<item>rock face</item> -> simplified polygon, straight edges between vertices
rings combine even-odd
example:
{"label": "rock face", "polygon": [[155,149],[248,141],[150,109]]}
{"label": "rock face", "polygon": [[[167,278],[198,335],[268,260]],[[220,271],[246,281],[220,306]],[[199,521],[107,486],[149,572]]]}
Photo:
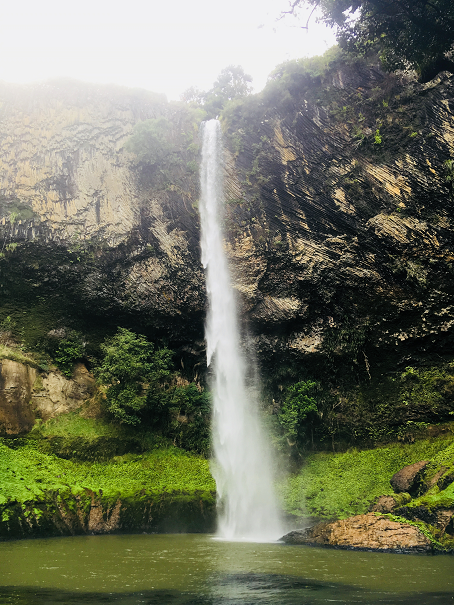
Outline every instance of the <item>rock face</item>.
{"label": "rock face", "polygon": [[[201,326],[204,301],[203,276],[199,258],[197,213],[192,206],[197,201],[197,176],[178,167],[174,169],[171,183],[158,166],[138,164],[124,147],[135,123],[170,114],[164,97],[143,91],[136,92],[121,88],[55,81],[41,86],[0,85],[3,121],[0,125],[0,231],[2,239],[2,255],[7,255],[0,278],[3,295],[14,297],[24,284],[24,271],[34,285],[32,294],[24,294],[28,300],[44,288],[51,294],[83,308],[87,315],[147,312],[155,329],[173,320],[175,333],[180,320],[186,334],[195,313]],[[10,243],[20,243],[20,255],[10,249]],[[10,262],[16,253],[17,275]]]}
{"label": "rock face", "polygon": [[[230,211],[231,260],[235,266],[236,286],[242,295],[244,309],[256,326],[256,343],[263,355],[271,358],[310,358],[330,351],[335,355],[348,353],[348,345],[339,334],[355,331],[359,352],[368,338],[377,349],[404,350],[409,345],[427,349],[431,343],[450,343],[452,326],[450,260],[453,243],[451,191],[445,181],[443,162],[454,153],[452,122],[453,78],[445,77],[425,87],[384,75],[372,67],[352,75],[347,68],[343,72],[342,85],[326,83],[326,97],[315,99],[309,90],[294,97],[295,107],[287,112],[266,106],[253,125],[238,112],[232,120],[233,137],[241,137],[242,146],[230,168],[229,196],[238,202]],[[355,359],[365,376],[370,369],[362,354]],[[335,116],[341,105],[349,120]],[[373,141],[379,122],[382,141]],[[387,102],[385,88],[393,101]]]}
{"label": "rock face", "polygon": [[68,380],[58,373],[54,372],[40,373],[34,368],[28,365],[4,358],[1,362],[0,385],[0,434],[13,436],[30,431],[37,417],[46,420],[58,414],[73,411],[77,408],[93,394],[95,386],[95,380],[82,363],[76,364],[72,379]]}
{"label": "rock face", "polygon": [[405,467],[393,475],[390,480],[391,486],[396,493],[407,492],[411,494],[417,490],[421,482],[421,473],[426,467],[429,461],[421,461]]}
{"label": "rock face", "polygon": [[429,539],[425,536],[414,526],[389,520],[373,513],[369,513],[330,523],[322,523],[308,530],[290,532],[281,539],[285,542],[291,544],[306,544],[365,550],[375,550],[397,552],[429,552],[432,548]]}
{"label": "rock face", "polygon": [[391,513],[397,504],[396,500],[393,496],[389,495],[383,495],[378,498],[369,508],[368,512],[372,512]]}
{"label": "rock face", "polygon": [[31,403],[31,398],[33,386],[37,373],[35,369],[29,366],[4,358],[1,362],[0,387],[0,432],[9,435],[14,435],[31,430],[34,423],[35,417]]}
{"label": "rock face", "polygon": [[3,516],[0,520],[0,541],[21,538],[113,533],[117,532],[174,532],[214,532],[216,516],[216,506],[215,493],[210,497],[177,493],[158,494],[154,496],[145,496],[138,494],[126,500],[105,501],[102,496],[89,490],[77,495],[69,494],[48,493],[46,499],[30,501],[24,506],[16,502],[12,502],[3,507]]}
{"label": "rock face", "polygon": [[[274,391],[301,378],[302,369],[331,379],[333,367],[343,360],[357,383],[381,375],[383,366],[400,363],[403,369],[408,359],[452,352],[454,329],[453,285],[454,231],[451,188],[444,162],[454,156],[454,77],[444,74],[424,86],[405,76],[384,74],[376,64],[361,62],[351,65],[335,65],[317,78],[303,72],[294,80],[277,75],[264,95],[247,98],[225,116],[226,246],[249,340],[254,344],[263,373]],[[197,172],[181,165],[160,167],[136,161],[125,146],[135,123],[170,112],[164,101],[152,95],[102,87],[54,82],[41,87],[1,86],[0,216],[4,246],[0,277],[1,293],[15,301],[55,300],[59,315],[48,331],[76,316],[95,324],[131,326],[177,351],[190,379],[204,373],[203,328],[206,301],[203,271],[200,263]],[[440,412],[428,403],[426,417],[402,404],[403,422],[434,421],[446,418],[452,406],[446,404]],[[340,381],[335,377],[330,387],[334,393]]]}

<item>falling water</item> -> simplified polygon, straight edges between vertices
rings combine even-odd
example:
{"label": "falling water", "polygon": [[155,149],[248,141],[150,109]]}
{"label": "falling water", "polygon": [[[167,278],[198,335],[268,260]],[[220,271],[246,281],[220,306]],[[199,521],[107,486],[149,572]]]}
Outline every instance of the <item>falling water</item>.
{"label": "falling water", "polygon": [[218,535],[225,539],[263,541],[278,539],[282,534],[278,509],[273,491],[270,455],[260,422],[256,399],[246,380],[247,370],[246,363],[241,351],[235,298],[231,285],[228,265],[223,246],[222,219],[223,194],[221,130],[218,120],[210,120],[203,125],[203,140],[201,174],[201,197],[200,210],[202,230],[202,262],[205,269],[209,302],[206,330],[208,366],[213,362],[213,443],[214,455],[213,472],[217,487],[219,507]]}

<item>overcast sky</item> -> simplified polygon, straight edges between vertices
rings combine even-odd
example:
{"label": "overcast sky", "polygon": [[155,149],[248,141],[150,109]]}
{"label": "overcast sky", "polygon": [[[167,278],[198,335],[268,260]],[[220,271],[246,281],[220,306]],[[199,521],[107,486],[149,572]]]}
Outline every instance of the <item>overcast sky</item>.
{"label": "overcast sky", "polygon": [[229,64],[242,65],[245,71],[253,76],[254,91],[258,92],[264,86],[267,77],[275,66],[288,59],[321,54],[335,42],[332,32],[313,21],[308,34],[291,18],[276,23],[276,18],[287,5],[287,0],[202,0],[147,1],[133,0],[10,0],[2,3],[0,10],[0,79],[9,82],[33,82],[61,76],[92,82],[113,83],[165,93],[169,99],[176,99],[191,85],[205,91],[210,88],[220,71]]}

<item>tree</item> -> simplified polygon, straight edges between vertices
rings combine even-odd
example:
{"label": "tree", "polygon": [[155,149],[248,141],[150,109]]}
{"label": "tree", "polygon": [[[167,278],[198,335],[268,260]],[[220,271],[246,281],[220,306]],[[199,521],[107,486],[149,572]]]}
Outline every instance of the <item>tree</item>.
{"label": "tree", "polygon": [[294,445],[303,441],[317,416],[318,410],[317,401],[315,395],[318,386],[316,382],[308,380],[299,382],[287,388],[285,394],[278,418],[286,439],[289,445]]}
{"label": "tree", "polygon": [[134,125],[131,137],[125,142],[125,148],[134,154],[139,163],[155,167],[163,172],[171,172],[171,168],[183,165],[188,162],[197,158],[198,148],[198,132],[201,121],[206,117],[203,108],[194,106],[180,102],[171,102],[168,108],[167,117],[163,116],[142,121]]}
{"label": "tree", "polygon": [[449,54],[453,52],[454,34],[454,2],[450,0],[295,0],[287,13],[296,14],[299,8],[307,7],[312,13],[315,8],[320,8],[322,15],[321,20],[331,27],[336,27],[338,40],[341,46],[352,53],[363,54],[372,49],[378,49],[384,67],[389,70],[414,68],[423,82],[428,81],[441,71],[445,70],[454,73],[454,63]]}
{"label": "tree", "polygon": [[228,102],[234,99],[245,97],[251,93],[252,89],[251,83],[253,78],[244,72],[244,69],[240,66],[230,65],[222,70],[212,88],[204,95],[203,102],[203,106],[207,113],[209,118],[214,118],[219,115]]}
{"label": "tree", "polygon": [[148,392],[158,392],[163,391],[163,384],[171,378],[171,367],[172,351],[165,349],[155,351],[153,345],[142,335],[138,335],[124,328],[118,328],[117,333],[101,345],[103,360],[97,374],[98,381],[107,386],[106,395],[106,408],[119,423],[134,425],[139,424],[142,419],[142,413],[146,405]]}
{"label": "tree", "polygon": [[208,454],[210,443],[210,426],[211,404],[209,396],[206,391],[201,391],[193,382],[188,385],[179,386],[174,389],[169,400],[169,409],[172,420],[168,431],[168,435],[173,438],[175,444],[182,448],[204,454]]}
{"label": "tree", "polygon": [[173,151],[172,140],[171,142],[172,124],[166,117],[159,117],[140,122],[134,126],[133,133],[126,143],[125,147],[130,151],[134,153],[139,160],[153,165],[161,161]]}

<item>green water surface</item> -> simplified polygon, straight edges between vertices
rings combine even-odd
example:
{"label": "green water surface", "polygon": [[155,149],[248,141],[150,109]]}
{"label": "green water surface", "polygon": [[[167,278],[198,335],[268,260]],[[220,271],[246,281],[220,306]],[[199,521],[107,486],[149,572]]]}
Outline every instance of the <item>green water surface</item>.
{"label": "green water surface", "polygon": [[118,535],[44,539],[0,543],[0,603],[15,605],[77,604],[119,603],[123,605],[147,604],[180,605],[304,605],[324,603],[358,603],[371,605],[377,603],[400,603],[416,605],[454,603],[454,556],[400,555],[324,549],[280,544],[238,543],[220,541],[206,535],[193,534],[189,535]]}

